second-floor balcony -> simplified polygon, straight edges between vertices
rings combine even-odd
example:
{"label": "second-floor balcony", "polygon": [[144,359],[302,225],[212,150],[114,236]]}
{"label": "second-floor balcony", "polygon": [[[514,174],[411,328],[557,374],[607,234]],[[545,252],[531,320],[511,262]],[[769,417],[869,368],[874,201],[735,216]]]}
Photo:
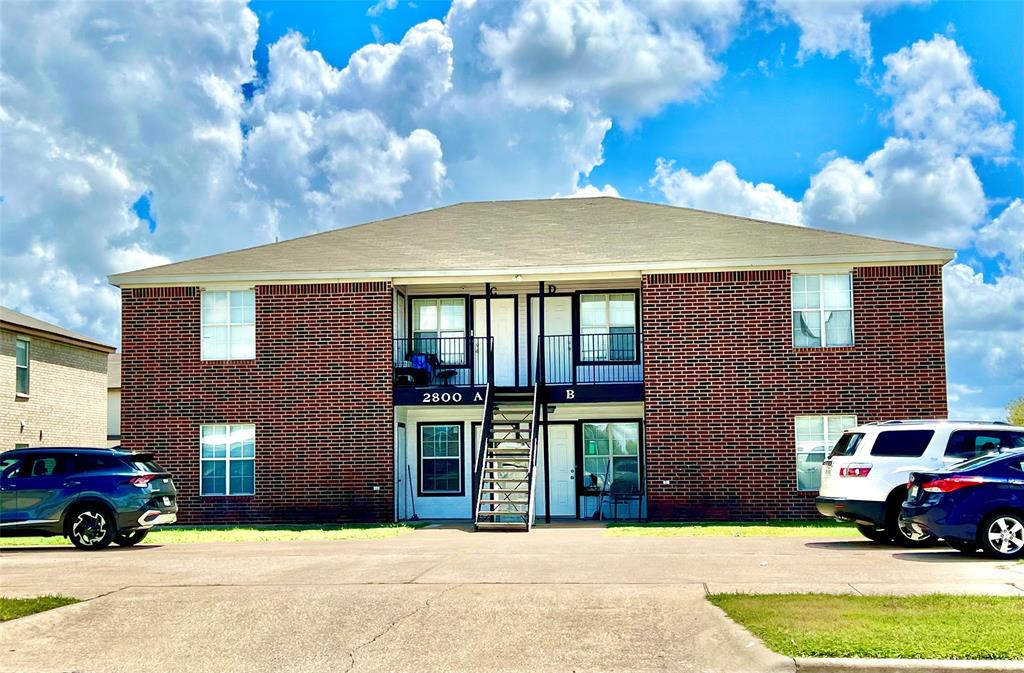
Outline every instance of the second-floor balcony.
{"label": "second-floor balcony", "polygon": [[[539,345],[543,343],[544,385],[565,386],[627,383],[643,383],[642,334],[632,331],[616,331],[606,333],[548,335],[527,346],[528,366],[522,367],[522,376],[512,375],[519,387],[533,386]],[[501,373],[495,373],[493,338],[470,336],[415,336],[394,339],[393,348],[394,383],[396,387],[430,388],[451,387],[485,387],[490,381],[502,385]]]}

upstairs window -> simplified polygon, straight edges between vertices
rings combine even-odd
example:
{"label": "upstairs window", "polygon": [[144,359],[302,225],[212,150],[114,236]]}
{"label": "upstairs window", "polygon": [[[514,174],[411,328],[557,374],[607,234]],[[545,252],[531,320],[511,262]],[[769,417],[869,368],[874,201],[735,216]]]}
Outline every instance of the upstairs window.
{"label": "upstairs window", "polygon": [[251,359],[255,358],[255,302],[253,289],[242,291],[207,291],[202,294],[202,360]]}
{"label": "upstairs window", "polygon": [[29,391],[29,341],[24,339],[16,339],[16,393],[22,395],[28,395]]}
{"label": "upstairs window", "polygon": [[443,364],[465,364],[466,303],[463,298],[412,299],[413,352],[428,353],[435,355]]}
{"label": "upstairs window", "polygon": [[614,294],[580,294],[580,360],[584,362],[605,361],[636,361],[636,293],[616,293]]}
{"label": "upstairs window", "polygon": [[793,275],[792,280],[793,343],[796,348],[830,347],[853,345],[853,321],[852,278],[850,274],[834,275]]}

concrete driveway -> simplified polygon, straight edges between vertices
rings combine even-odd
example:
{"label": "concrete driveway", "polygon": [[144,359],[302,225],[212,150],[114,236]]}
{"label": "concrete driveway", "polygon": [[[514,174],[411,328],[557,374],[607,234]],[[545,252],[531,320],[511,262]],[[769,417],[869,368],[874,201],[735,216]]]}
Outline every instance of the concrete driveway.
{"label": "concrete driveway", "polygon": [[792,662],[774,655],[702,599],[707,591],[808,591],[882,593],[949,592],[1024,595],[1024,566],[976,559],[945,550],[907,551],[860,541],[786,538],[607,538],[602,527],[539,527],[529,534],[473,533],[457,528],[426,528],[390,540],[338,542],[232,543],[137,547],[89,554],[63,548],[6,549],[0,552],[0,593],[13,597],[58,593],[84,598],[85,602],[0,625],[1,671],[509,671],[792,671]]}

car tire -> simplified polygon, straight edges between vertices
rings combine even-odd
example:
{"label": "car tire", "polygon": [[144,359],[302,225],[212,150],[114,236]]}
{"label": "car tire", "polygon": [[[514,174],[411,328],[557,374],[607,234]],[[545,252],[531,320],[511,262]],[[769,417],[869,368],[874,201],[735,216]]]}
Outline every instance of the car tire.
{"label": "car tire", "polygon": [[114,540],[116,533],[116,525],[113,517],[108,508],[97,504],[88,504],[74,508],[69,517],[67,525],[67,536],[77,548],[89,551],[96,551],[108,547]]}
{"label": "car tire", "polygon": [[1024,557],[1024,514],[1013,512],[1003,512],[993,514],[985,518],[978,530],[978,543],[986,556],[999,559],[1008,560]]}
{"label": "car tire", "polygon": [[147,530],[135,530],[117,534],[114,539],[114,543],[123,547],[128,547],[136,545],[145,539],[149,531]]}
{"label": "car tire", "polygon": [[975,542],[968,542],[956,540],[944,540],[945,544],[956,551],[966,554],[974,554],[978,552],[980,546]]}
{"label": "car tire", "polygon": [[901,524],[900,520],[902,497],[894,502],[890,502],[887,513],[886,522],[886,531],[892,542],[900,546],[911,548],[925,547],[933,545],[938,541],[932,534],[917,534]]}
{"label": "car tire", "polygon": [[854,525],[860,534],[872,542],[887,543],[891,541],[890,535],[885,529],[876,527],[872,525],[858,523]]}

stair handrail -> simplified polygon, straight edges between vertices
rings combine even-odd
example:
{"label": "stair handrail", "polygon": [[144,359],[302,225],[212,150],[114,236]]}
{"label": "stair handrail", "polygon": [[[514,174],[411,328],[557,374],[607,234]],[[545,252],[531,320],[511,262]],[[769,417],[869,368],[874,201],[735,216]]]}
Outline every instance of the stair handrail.
{"label": "stair handrail", "polygon": [[[494,403],[494,381],[490,377],[486,387],[480,437],[478,445],[477,462],[474,473],[475,482],[473,508],[473,518],[475,522],[479,522],[479,511],[480,503],[483,499],[483,475],[489,439],[491,434]],[[488,363],[493,359],[493,341],[491,337],[488,341]]]}
{"label": "stair handrail", "polygon": [[529,503],[527,521],[527,530],[532,529],[535,512],[535,480],[538,448],[539,431],[542,393],[544,389],[544,338],[539,336],[537,349],[536,368],[534,378],[534,389],[532,413],[530,431],[530,465],[528,479]]}

